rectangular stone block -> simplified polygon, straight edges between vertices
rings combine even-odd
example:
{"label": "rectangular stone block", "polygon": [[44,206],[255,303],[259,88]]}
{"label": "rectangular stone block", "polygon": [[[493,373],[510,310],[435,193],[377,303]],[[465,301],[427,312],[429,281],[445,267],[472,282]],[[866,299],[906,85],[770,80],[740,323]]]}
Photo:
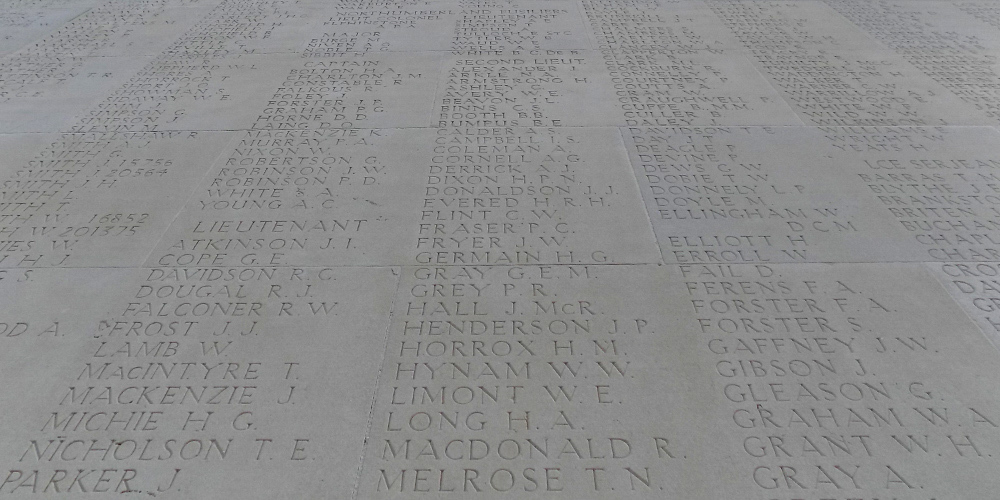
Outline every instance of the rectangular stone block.
{"label": "rectangular stone block", "polygon": [[223,152],[234,135],[226,132],[172,131],[173,132],[18,134],[0,137],[0,149],[11,162],[6,165],[1,179],[3,199],[0,219],[4,240],[0,255],[0,267],[65,267],[88,266],[126,267],[141,265],[206,173],[214,158]]}
{"label": "rectangular stone block", "polygon": [[753,127],[631,127],[622,129],[651,220],[666,261],[680,263],[789,262],[990,261],[998,257],[991,234],[994,198],[991,181],[997,153],[995,128],[842,127],[761,128]]}
{"label": "rectangular stone block", "polygon": [[734,266],[723,270],[709,266],[680,266],[688,308],[697,319],[690,333],[699,339],[698,357],[714,372],[709,377],[715,410],[704,410],[710,430],[701,445],[714,450],[709,468],[712,497],[747,496],[753,498],[846,497],[946,497],[957,491],[976,497],[996,487],[994,478],[981,474],[996,455],[997,398],[978,366],[990,366],[995,353],[978,330],[945,297],[922,266],[899,264],[857,265],[818,265]]}
{"label": "rectangular stone block", "polygon": [[396,300],[359,492],[363,498],[416,498],[427,494],[445,498],[572,495],[576,498],[604,498],[610,493],[626,498],[823,496],[843,490],[857,498],[920,490],[936,497],[958,489],[986,492],[995,487],[993,478],[973,473],[996,453],[998,400],[978,381],[984,375],[973,366],[992,362],[996,353],[920,264],[754,265],[440,267],[405,268]]}
{"label": "rectangular stone block", "polygon": [[963,500],[996,498],[1000,437],[996,350],[1000,343],[1000,76],[1000,8],[987,1],[737,0],[8,0],[0,4],[0,343],[0,498],[307,499]]}
{"label": "rectangular stone block", "polygon": [[615,129],[454,128],[430,129],[376,129],[339,132],[313,131],[284,132],[248,131],[239,135],[231,153],[222,155],[149,258],[156,265],[338,265],[604,263],[658,262],[659,256]]}
{"label": "rectangular stone block", "polygon": [[[22,57],[15,54],[0,59],[0,70],[3,74],[0,89],[4,97],[0,105],[0,133],[18,133],[51,132],[64,130],[72,124],[74,115],[84,113],[90,106],[125,83],[149,61],[150,57],[135,57],[105,58],[88,56],[53,58],[28,55]],[[144,122],[148,118],[135,118]]]}
{"label": "rectangular stone block", "polygon": [[[3,493],[75,496],[86,494],[218,498],[229,495],[261,499],[287,495],[350,497],[368,424],[375,382],[383,353],[390,302],[398,277],[391,269],[269,268],[241,268],[17,270],[0,271],[0,296],[5,306],[3,372],[23,382],[2,392],[3,403],[23,409],[10,417],[0,437],[4,467]],[[40,292],[66,307],[38,309],[33,302]],[[354,384],[330,384],[350,378]],[[365,282],[364,293],[352,285]]]}

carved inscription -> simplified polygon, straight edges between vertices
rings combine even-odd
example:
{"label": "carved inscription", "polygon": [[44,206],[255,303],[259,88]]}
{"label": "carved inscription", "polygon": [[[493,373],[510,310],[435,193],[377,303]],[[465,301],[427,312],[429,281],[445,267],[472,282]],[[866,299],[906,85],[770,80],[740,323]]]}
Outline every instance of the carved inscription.
{"label": "carved inscription", "polygon": [[10,0],[0,3],[0,370],[0,498],[569,499],[954,500],[995,498],[1000,486],[1000,400],[996,393],[1000,318],[1000,160],[997,56],[1000,9],[984,0]]}
{"label": "carved inscription", "polygon": [[387,498],[401,493],[433,496],[590,494],[614,491],[653,493],[672,490],[685,441],[671,425],[654,425],[628,418],[629,409],[641,404],[643,384],[653,381],[642,371],[650,360],[642,351],[661,332],[641,310],[587,292],[597,286],[621,287],[630,277],[608,266],[562,265],[554,266],[468,266],[407,268],[395,302],[400,312],[391,327],[360,493],[371,498]]}

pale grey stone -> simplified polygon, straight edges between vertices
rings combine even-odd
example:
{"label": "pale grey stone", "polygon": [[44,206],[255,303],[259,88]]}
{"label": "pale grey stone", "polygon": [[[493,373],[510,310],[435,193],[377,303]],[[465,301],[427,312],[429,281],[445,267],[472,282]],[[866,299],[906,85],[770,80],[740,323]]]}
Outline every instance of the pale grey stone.
{"label": "pale grey stone", "polygon": [[[252,130],[238,133],[230,150],[222,154],[150,257],[150,265],[187,265],[200,258],[201,265],[276,265],[533,264],[598,264],[653,263],[660,259],[616,128],[568,128],[538,129],[505,127],[488,141],[465,142],[461,136],[446,137],[439,129],[380,129],[305,131],[292,140],[279,133]],[[220,242],[220,248],[205,248],[206,238]],[[481,168],[462,167],[480,161]],[[249,185],[236,184],[241,179],[250,179]]]}
{"label": "pale grey stone", "polygon": [[985,1],[729,0],[10,0],[0,5],[0,400],[0,496],[31,498],[575,499],[942,500],[995,498],[1000,453],[1000,395],[996,389],[1000,334],[1000,9]]}
{"label": "pale grey stone", "polygon": [[91,7],[94,2],[86,2],[32,1],[22,1],[8,2],[0,7],[0,26],[3,30],[3,34],[0,38],[0,53],[5,53],[16,50],[27,43],[34,41],[81,14]]}
{"label": "pale grey stone", "polygon": [[[410,498],[423,494],[459,499],[473,494],[497,498],[528,494],[605,498],[612,490],[631,498],[720,497],[797,489],[845,489],[870,497],[894,490],[925,489],[936,495],[958,488],[991,488],[995,479],[958,476],[947,464],[972,458],[987,461],[998,445],[995,428],[998,405],[990,389],[970,387],[978,364],[995,363],[993,349],[920,264],[730,265],[539,267],[456,269],[435,277],[424,268],[403,268],[358,496],[365,498]],[[445,299],[424,294],[437,283],[454,292]]]}
{"label": "pale grey stone", "polygon": [[212,159],[223,153],[234,133],[198,131],[175,131],[171,132],[30,134],[9,135],[0,137],[0,152],[11,161],[1,174],[6,202],[2,219],[6,243],[0,256],[0,267],[102,266],[124,267],[141,265],[206,173]]}
{"label": "pale grey stone", "polygon": [[830,0],[829,4],[850,20],[857,23],[871,36],[897,52],[902,57],[978,111],[977,115],[996,120],[1000,117],[1000,100],[994,87],[990,83],[1000,77],[995,54],[1000,46],[1000,33],[995,26],[988,26],[992,20],[988,11],[977,9],[975,5],[934,1],[910,3],[897,9],[846,0]]}
{"label": "pale grey stone", "polygon": [[629,127],[622,130],[629,143],[630,154],[650,217],[666,262],[687,263],[728,263],[817,261],[821,262],[919,260],[923,257],[916,245],[904,239],[903,231],[882,213],[883,209],[859,187],[852,188],[854,174],[844,161],[837,162],[830,154],[823,155],[822,131],[810,128],[719,127],[699,129]]}
{"label": "pale grey stone", "polygon": [[[738,495],[740,491],[837,490],[836,485],[862,496],[884,496],[887,492],[919,490],[937,498],[958,490],[974,495],[996,488],[994,479],[976,475],[987,468],[955,466],[970,458],[989,460],[995,455],[996,390],[978,385],[983,373],[973,366],[993,366],[995,353],[986,341],[943,295],[920,265],[879,264],[875,265],[790,265],[750,268],[744,265],[741,278],[718,277],[718,271],[709,269],[701,279],[689,271],[686,278],[705,283],[692,288],[688,300],[698,317],[699,326],[691,329],[713,369],[711,389],[719,405],[715,411],[707,410],[711,432],[701,444],[715,449],[713,497]],[[706,285],[713,282],[749,282],[751,288],[784,281],[791,292],[777,292],[793,300],[772,302],[765,312],[748,314],[731,307],[733,299],[714,295]],[[746,331],[784,315],[800,317],[787,333]],[[776,313],[777,309],[811,297],[815,308],[803,303],[806,313]],[[775,341],[786,335],[791,348],[778,353]],[[808,393],[815,389],[825,393],[814,400]],[[746,368],[755,360],[768,359],[756,368]],[[779,377],[781,370],[801,376]],[[826,316],[828,325],[811,322]],[[831,343],[818,348],[824,336]],[[740,333],[728,333],[739,324]]]}
{"label": "pale grey stone", "polygon": [[631,127],[622,129],[650,218],[667,263],[796,262],[990,261],[1000,257],[993,235],[997,138],[995,129],[987,127],[755,127],[673,128]]}
{"label": "pale grey stone", "polygon": [[927,265],[942,283],[951,295],[977,324],[994,346],[1000,345],[1000,318],[997,314],[1000,310],[1000,298],[994,273],[997,268],[997,262],[952,262],[931,264]]}
{"label": "pale grey stone", "polygon": [[[350,496],[368,424],[373,390],[384,348],[387,315],[397,276],[391,269],[283,268],[94,269],[4,271],[0,291],[6,314],[0,328],[8,345],[3,354],[3,372],[19,379],[26,370],[34,373],[0,396],[5,403],[19,408],[0,432],[0,441],[18,466],[5,473],[6,487],[39,494],[53,476],[64,495],[79,468],[87,472],[73,490],[112,495],[127,493],[170,498],[222,498],[235,494],[245,498]],[[64,305],[39,309],[34,300],[41,293]],[[196,313],[207,303],[229,313]],[[202,288],[202,298],[184,297],[193,286]],[[72,470],[69,480],[62,483],[58,470]],[[351,290],[350,283],[366,283],[365,292]],[[329,381],[350,379],[353,383],[331,385]],[[266,298],[277,294],[285,298],[277,302]],[[88,470],[91,460],[103,465]],[[173,321],[163,321],[166,310]]]}
{"label": "pale grey stone", "polygon": [[0,58],[3,77],[0,87],[4,97],[0,105],[0,133],[49,132],[67,129],[73,123],[72,116],[90,108],[90,104],[104,99],[148,63],[151,58],[135,57],[107,58],[101,57],[74,57],[56,58],[38,57],[31,55],[22,57],[15,54]]}

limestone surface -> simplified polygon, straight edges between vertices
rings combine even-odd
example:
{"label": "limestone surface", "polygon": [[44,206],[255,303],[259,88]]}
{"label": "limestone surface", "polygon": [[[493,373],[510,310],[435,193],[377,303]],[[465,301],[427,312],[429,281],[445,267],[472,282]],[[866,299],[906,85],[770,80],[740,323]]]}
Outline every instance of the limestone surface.
{"label": "limestone surface", "polygon": [[0,498],[78,499],[591,500],[957,500],[998,498],[1000,474],[1000,3],[982,0],[8,0],[0,6]]}

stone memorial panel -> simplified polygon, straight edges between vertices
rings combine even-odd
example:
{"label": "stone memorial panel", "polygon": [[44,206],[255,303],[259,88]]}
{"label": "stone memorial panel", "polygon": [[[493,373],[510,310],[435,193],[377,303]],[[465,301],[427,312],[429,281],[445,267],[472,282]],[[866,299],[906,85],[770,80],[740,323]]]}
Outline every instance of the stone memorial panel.
{"label": "stone memorial panel", "polygon": [[[372,393],[383,353],[391,294],[398,277],[387,268],[346,268],[179,268],[3,270],[2,296],[6,314],[0,330],[11,343],[3,354],[3,371],[11,375],[28,372],[32,374],[2,396],[5,405],[24,410],[9,418],[0,439],[5,451],[3,493],[41,496],[89,494],[213,498],[235,495],[247,499],[349,497],[367,429]],[[54,290],[50,298],[75,307],[38,308],[35,299],[40,290]],[[350,284],[363,282],[371,287],[359,294]],[[330,385],[328,381],[354,379],[354,383]],[[111,290],[103,295],[91,290]]]}
{"label": "stone memorial panel", "polygon": [[[192,189],[206,173],[212,159],[222,153],[234,133],[203,131],[169,131],[165,132],[116,132],[17,134],[2,137],[0,144],[5,157],[15,158],[0,175],[0,193],[3,197],[0,229],[5,240],[0,256],[0,267],[62,267],[95,266],[122,267],[141,265],[186,201]],[[23,155],[25,144],[43,142],[33,155]]]}
{"label": "stone memorial panel", "polygon": [[717,406],[704,414],[712,431],[701,445],[713,449],[709,498],[950,498],[990,496],[997,486],[990,461],[997,455],[997,401],[994,383],[982,380],[985,373],[974,365],[991,366],[995,352],[964,315],[958,314],[921,265],[905,264],[764,265],[740,266],[679,266],[687,301],[698,325],[689,331],[702,342],[698,354],[712,372],[709,392]]}
{"label": "stone memorial panel", "polygon": [[0,392],[0,498],[320,499],[955,500],[996,498],[1000,478],[1000,6],[981,0],[10,0],[0,3]]}
{"label": "stone memorial panel", "polygon": [[0,38],[0,53],[7,53],[41,37],[53,30],[92,8],[96,2],[69,2],[57,0],[24,0],[5,3],[0,9],[0,26],[3,30],[3,34]]}
{"label": "stone memorial panel", "polygon": [[995,129],[988,127],[635,127],[623,128],[643,196],[666,261],[682,263],[767,262],[1000,261],[995,234],[997,197],[993,185],[1000,149]]}
{"label": "stone memorial panel", "polygon": [[229,152],[221,156],[159,244],[156,265],[288,265],[523,264],[654,263],[660,261],[617,128],[534,128],[491,125],[480,119],[477,124],[405,129],[251,130],[239,132]]}

